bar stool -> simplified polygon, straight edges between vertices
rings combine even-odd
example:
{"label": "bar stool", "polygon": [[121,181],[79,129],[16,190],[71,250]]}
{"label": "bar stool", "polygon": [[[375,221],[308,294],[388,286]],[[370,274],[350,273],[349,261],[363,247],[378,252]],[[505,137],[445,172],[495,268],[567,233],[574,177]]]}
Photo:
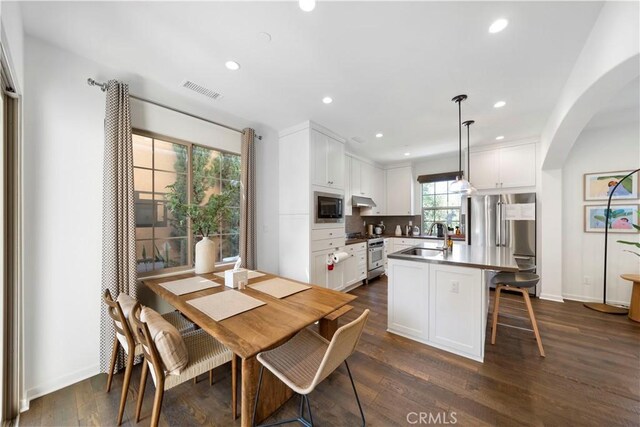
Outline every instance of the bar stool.
{"label": "bar stool", "polygon": [[536,285],[541,278],[536,274],[524,272],[510,273],[497,273],[492,282],[496,285],[492,327],[491,344],[495,344],[497,329],[500,297],[502,289],[518,292],[522,294],[525,302],[533,329],[522,328],[510,325],[502,324],[501,325],[534,332],[541,357],[545,357],[545,353],[542,344],[537,324],[530,300],[528,289]]}

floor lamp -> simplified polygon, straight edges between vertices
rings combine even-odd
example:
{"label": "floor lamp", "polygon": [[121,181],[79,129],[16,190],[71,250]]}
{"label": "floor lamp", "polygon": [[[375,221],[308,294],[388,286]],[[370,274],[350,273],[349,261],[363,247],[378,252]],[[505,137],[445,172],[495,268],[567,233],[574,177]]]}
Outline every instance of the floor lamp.
{"label": "floor lamp", "polygon": [[607,248],[611,199],[619,185],[626,179],[632,175],[639,172],[640,169],[636,169],[625,176],[624,178],[620,179],[610,192],[607,205],[607,208],[605,212],[605,228],[604,251],[604,256],[603,299],[603,303],[584,303],[585,307],[601,312],[611,314],[628,314],[628,309],[612,305],[606,304],[607,280],[607,254],[608,246]]}

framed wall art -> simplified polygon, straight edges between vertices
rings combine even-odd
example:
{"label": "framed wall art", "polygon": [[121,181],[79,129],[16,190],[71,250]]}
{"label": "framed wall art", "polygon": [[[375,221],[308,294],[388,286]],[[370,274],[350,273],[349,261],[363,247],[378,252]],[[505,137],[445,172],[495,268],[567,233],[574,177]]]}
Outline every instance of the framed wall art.
{"label": "framed wall art", "polygon": [[[630,233],[637,234],[638,232],[633,226],[638,219],[638,214],[639,204],[631,204],[629,205],[612,205],[608,223],[609,233]],[[584,205],[584,232],[605,232],[606,209],[606,205]]]}
{"label": "framed wall art", "polygon": [[[606,201],[614,187],[621,179],[631,172],[631,170],[625,171],[594,173],[584,174],[584,201]],[[638,175],[635,174],[626,178],[618,187],[613,195],[612,200],[629,200],[638,199]]]}

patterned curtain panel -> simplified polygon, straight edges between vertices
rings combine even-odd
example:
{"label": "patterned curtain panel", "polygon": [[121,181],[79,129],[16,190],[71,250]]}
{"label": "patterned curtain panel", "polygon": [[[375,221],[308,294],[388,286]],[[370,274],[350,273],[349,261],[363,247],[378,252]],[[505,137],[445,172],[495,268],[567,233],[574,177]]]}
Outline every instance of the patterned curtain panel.
{"label": "patterned curtain panel", "polygon": [[241,161],[241,202],[240,233],[240,256],[242,259],[242,267],[250,269],[257,269],[256,248],[256,190],[255,153],[255,130],[248,128],[244,128],[242,136]]}
{"label": "patterned curtain panel", "polygon": [[[123,291],[136,299],[137,287],[135,236],[133,154],[128,85],[112,80],[108,82],[106,101],[104,159],[103,182],[102,294],[108,288],[114,299]],[[111,353],[115,337],[112,321],[106,311],[106,306],[101,300],[101,327],[100,364],[102,372],[108,372]],[[123,367],[124,355],[121,349],[116,366],[117,370]]]}

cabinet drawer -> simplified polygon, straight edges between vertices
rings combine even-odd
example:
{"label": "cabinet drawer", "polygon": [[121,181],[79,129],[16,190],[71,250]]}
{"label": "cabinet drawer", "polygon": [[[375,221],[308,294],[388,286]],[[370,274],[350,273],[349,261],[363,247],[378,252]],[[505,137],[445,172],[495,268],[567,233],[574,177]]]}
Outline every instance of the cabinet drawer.
{"label": "cabinet drawer", "polygon": [[347,250],[353,253],[363,252],[366,251],[366,243],[355,243],[346,246]]}
{"label": "cabinet drawer", "polygon": [[322,250],[331,249],[337,249],[342,246],[344,246],[345,238],[344,237],[340,238],[331,239],[315,240],[311,241],[311,251],[314,252]]}
{"label": "cabinet drawer", "polygon": [[345,233],[344,228],[333,228],[329,229],[315,229],[311,231],[311,241],[319,240],[341,238],[344,240]]}

